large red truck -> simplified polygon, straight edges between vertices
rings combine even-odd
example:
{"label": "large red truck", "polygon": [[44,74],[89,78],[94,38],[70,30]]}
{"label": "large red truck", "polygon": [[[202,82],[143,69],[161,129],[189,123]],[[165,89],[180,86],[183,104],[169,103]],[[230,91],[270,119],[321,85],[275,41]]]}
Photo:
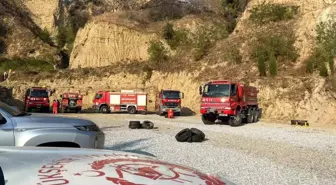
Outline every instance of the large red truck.
{"label": "large red truck", "polygon": [[241,84],[237,82],[226,80],[218,80],[214,81],[207,82],[204,86],[200,86],[199,91],[202,96],[200,111],[203,123],[206,124],[214,124],[217,119],[223,122],[227,122],[228,121],[231,126],[238,126],[244,123],[248,123],[257,122],[261,115],[261,110],[258,106],[258,100],[257,95],[259,91],[254,87],[246,85]]}
{"label": "large red truck", "polygon": [[161,90],[160,93],[157,94],[155,107],[156,109],[157,114],[161,116],[168,113],[168,109],[172,109],[174,113],[174,115],[178,116],[181,115],[181,101],[184,97],[184,93],[183,93],[178,90]]}
{"label": "large red truck", "polygon": [[24,103],[24,108],[26,112],[30,112],[33,109],[38,109],[42,112],[49,112],[50,103],[49,100],[49,92],[47,88],[43,87],[32,87],[28,89],[27,89],[25,94]]}
{"label": "large red truck", "polygon": [[101,91],[97,92],[93,102],[94,103],[93,108],[103,113],[107,113],[115,111],[122,111],[127,112],[131,114],[134,114],[138,112],[146,112],[147,110],[147,93],[143,92],[137,92],[133,90],[122,90],[121,92],[117,92]]}

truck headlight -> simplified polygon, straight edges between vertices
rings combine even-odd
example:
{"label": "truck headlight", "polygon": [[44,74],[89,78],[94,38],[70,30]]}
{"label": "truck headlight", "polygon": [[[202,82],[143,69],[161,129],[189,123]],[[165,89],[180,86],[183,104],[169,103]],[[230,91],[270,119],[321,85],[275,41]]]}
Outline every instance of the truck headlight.
{"label": "truck headlight", "polygon": [[96,125],[88,125],[86,126],[74,126],[75,128],[81,131],[92,131],[96,132],[100,131],[100,128]]}

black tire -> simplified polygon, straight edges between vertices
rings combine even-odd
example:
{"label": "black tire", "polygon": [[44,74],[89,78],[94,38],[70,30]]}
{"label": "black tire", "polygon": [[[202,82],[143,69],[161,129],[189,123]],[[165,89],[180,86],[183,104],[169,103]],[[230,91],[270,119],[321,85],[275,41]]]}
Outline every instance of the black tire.
{"label": "black tire", "polygon": [[174,116],[181,116],[181,112],[174,112]]}
{"label": "black tire", "polygon": [[186,128],[177,133],[175,137],[178,142],[187,142],[191,141],[192,133],[190,129],[188,128]]}
{"label": "black tire", "polygon": [[217,119],[215,115],[214,115],[208,114],[210,115],[202,115],[202,122],[206,125],[210,125],[215,124],[216,119]]}
{"label": "black tire", "polygon": [[[202,141],[205,139],[205,134],[200,130],[196,128],[192,128],[190,129],[191,131],[193,136],[198,136],[200,137],[196,137],[194,138],[199,138],[201,142]],[[199,142],[197,141],[192,141],[195,142]]]}
{"label": "black tire", "polygon": [[141,128],[141,124],[140,121],[130,121],[129,124],[129,128],[132,129],[140,129]]}
{"label": "black tire", "polygon": [[258,121],[258,111],[254,109],[253,112],[253,123],[259,122]]}
{"label": "black tire", "polygon": [[81,108],[77,108],[76,111],[77,113],[81,113],[82,111],[82,109]]}
{"label": "black tire", "polygon": [[105,114],[109,112],[109,110],[108,106],[104,105],[100,107],[100,112]]}
{"label": "black tire", "polygon": [[141,124],[142,128],[147,129],[153,129],[154,127],[154,123],[150,121],[145,121]]}
{"label": "black tire", "polygon": [[129,106],[127,110],[128,110],[128,113],[132,114],[136,114],[137,110],[136,111],[136,107],[132,106]]}
{"label": "black tire", "polygon": [[248,109],[247,115],[248,113],[247,117],[247,121],[245,122],[249,123],[252,123],[253,121],[253,117],[252,110],[253,109],[249,108]]}
{"label": "black tire", "polygon": [[203,138],[199,135],[192,135],[191,140],[193,142],[201,142],[205,139],[201,139]]}
{"label": "black tire", "polygon": [[229,121],[230,126],[235,127],[240,126],[242,125],[242,121],[241,112],[240,110],[237,110],[236,116],[232,117]]}

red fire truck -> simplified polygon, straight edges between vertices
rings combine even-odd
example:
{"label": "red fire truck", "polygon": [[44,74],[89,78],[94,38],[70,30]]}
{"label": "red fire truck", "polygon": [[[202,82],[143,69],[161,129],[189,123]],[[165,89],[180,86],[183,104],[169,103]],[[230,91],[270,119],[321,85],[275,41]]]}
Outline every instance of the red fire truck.
{"label": "red fire truck", "polygon": [[155,106],[157,114],[161,116],[168,113],[168,109],[172,109],[174,113],[174,115],[178,116],[181,115],[181,99],[185,98],[184,97],[184,93],[183,93],[178,90],[161,90],[158,94],[156,98],[156,102]]}
{"label": "red fire truck", "polygon": [[81,112],[82,108],[82,102],[83,96],[78,93],[63,93],[60,97],[62,98],[61,103],[61,112],[68,112],[72,110],[76,111],[77,113]]}
{"label": "red fire truck", "polygon": [[49,106],[50,108],[49,99],[49,92],[47,88],[43,87],[32,87],[28,89],[27,88],[25,95],[25,97],[24,108],[26,112],[30,112],[33,109],[38,109],[42,112],[49,112]]}
{"label": "red fire truck", "polygon": [[200,111],[202,118],[203,124],[214,124],[217,119],[224,122],[228,121],[231,126],[238,126],[245,122],[250,123],[257,122],[261,115],[261,110],[258,106],[258,100],[257,95],[259,91],[254,87],[227,80],[215,80],[207,83],[199,88],[199,92],[202,96]]}
{"label": "red fire truck", "polygon": [[107,113],[115,111],[118,111],[127,112],[131,114],[134,114],[138,112],[146,112],[147,110],[147,93],[143,92],[137,92],[133,90],[122,90],[121,92],[117,92],[101,91],[97,92],[93,102],[94,103],[93,108],[103,113]]}

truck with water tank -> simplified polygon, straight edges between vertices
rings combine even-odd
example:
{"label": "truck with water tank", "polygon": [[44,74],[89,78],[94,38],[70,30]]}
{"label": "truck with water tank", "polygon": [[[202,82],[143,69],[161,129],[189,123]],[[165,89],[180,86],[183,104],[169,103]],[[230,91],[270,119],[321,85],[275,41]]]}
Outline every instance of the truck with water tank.
{"label": "truck with water tank", "polygon": [[221,122],[228,122],[232,126],[239,126],[245,123],[250,123],[257,122],[261,116],[261,110],[258,104],[258,91],[256,87],[251,86],[242,84],[238,82],[227,80],[214,80],[216,81],[211,81],[202,86],[199,87],[199,92],[201,96],[201,102],[200,111],[203,123],[206,124],[214,124],[218,120]]}

